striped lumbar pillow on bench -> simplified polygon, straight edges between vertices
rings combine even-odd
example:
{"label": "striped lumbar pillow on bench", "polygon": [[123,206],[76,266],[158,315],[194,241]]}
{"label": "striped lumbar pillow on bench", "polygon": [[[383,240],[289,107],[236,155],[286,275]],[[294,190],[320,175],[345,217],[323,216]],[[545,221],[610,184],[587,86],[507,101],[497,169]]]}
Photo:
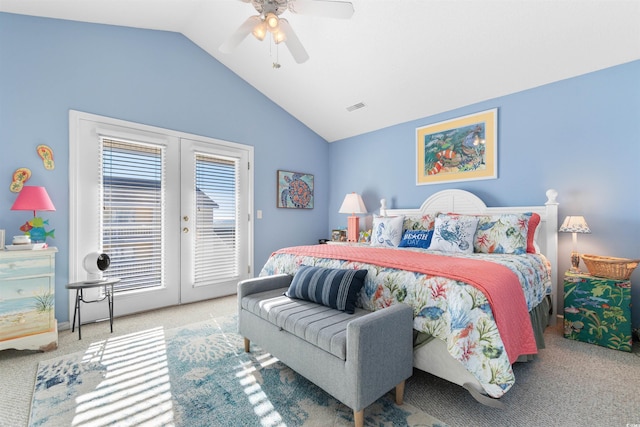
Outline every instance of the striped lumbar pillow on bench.
{"label": "striped lumbar pillow on bench", "polygon": [[284,294],[288,297],[310,301],[343,311],[350,314],[354,313],[358,293],[364,284],[364,280],[367,274],[367,270],[334,269],[302,265],[295,274],[289,288]]}

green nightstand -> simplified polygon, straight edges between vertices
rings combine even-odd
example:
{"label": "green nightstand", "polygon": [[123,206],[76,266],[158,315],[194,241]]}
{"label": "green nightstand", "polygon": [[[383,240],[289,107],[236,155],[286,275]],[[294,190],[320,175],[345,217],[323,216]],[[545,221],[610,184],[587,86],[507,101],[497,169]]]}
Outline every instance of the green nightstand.
{"label": "green nightstand", "polygon": [[631,284],[629,280],[619,280],[603,278],[589,275],[566,272],[564,278],[564,337],[594,344],[613,349],[630,352],[632,348],[631,319]]}

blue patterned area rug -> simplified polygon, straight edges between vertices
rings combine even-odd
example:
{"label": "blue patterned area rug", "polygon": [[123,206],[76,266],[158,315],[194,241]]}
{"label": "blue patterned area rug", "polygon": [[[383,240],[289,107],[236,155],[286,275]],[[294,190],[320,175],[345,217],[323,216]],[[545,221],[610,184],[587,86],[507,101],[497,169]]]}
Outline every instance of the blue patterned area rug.
{"label": "blue patterned area rug", "polygon": [[[93,343],[88,350],[41,362],[38,368],[29,422],[30,426],[187,426],[347,426],[353,424],[353,414],[351,410],[268,354],[252,345],[252,353],[243,352],[243,340],[236,332],[235,317],[215,319],[170,330],[157,328]],[[441,426],[441,422],[407,403],[397,407],[390,392],[365,410],[365,424],[379,426]]]}

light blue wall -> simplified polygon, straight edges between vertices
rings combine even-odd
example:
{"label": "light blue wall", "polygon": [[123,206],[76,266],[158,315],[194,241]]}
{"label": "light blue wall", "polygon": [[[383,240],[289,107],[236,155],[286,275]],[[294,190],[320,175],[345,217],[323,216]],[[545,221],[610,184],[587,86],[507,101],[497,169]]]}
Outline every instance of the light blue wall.
{"label": "light blue wall", "polygon": [[[68,320],[66,284],[68,277],[68,109],[73,109],[255,146],[255,208],[263,211],[264,219],[255,221],[255,263],[258,270],[272,251],[283,246],[312,243],[329,235],[330,229],[346,226],[346,216],[336,213],[346,192],[362,192],[369,212],[377,209],[379,198],[386,197],[391,207],[414,207],[438,189],[457,187],[475,192],[489,205],[523,205],[543,203],[546,188],[559,190],[560,220],[570,214],[584,214],[594,234],[579,236],[580,252],[640,259],[640,140],[640,61],[590,74],[418,120],[330,144],[301,124],[180,34],[45,19],[0,13],[0,176],[5,178],[5,191],[0,186],[0,226],[10,237],[25,220],[25,213],[9,211],[16,195],[8,190],[11,175],[17,167],[29,167],[34,173],[28,184],[46,186],[58,210],[47,214],[57,236],[50,243],[58,247],[56,287],[56,316],[60,322]],[[499,179],[415,187],[415,127],[492,108],[499,109]],[[278,168],[315,174],[315,210],[276,209],[275,173]],[[34,151],[37,144],[48,144],[55,150],[56,170],[46,172]],[[571,236],[560,235],[560,272],[568,269]],[[634,306],[640,307],[640,287],[633,286]],[[633,325],[640,328],[640,309],[634,309]],[[640,284],[640,268],[631,279]]]}
{"label": "light blue wall", "polygon": [[[593,234],[578,236],[579,252],[640,259],[640,60],[630,63],[566,80],[366,134],[331,143],[329,168],[331,173],[329,227],[345,227],[347,216],[337,213],[344,194],[353,191],[361,193],[369,212],[377,212],[380,198],[386,198],[389,207],[398,208],[418,207],[429,195],[446,188],[460,188],[474,192],[490,206],[525,205],[539,205],[545,202],[545,190],[553,188],[559,191],[559,222],[567,215],[584,215]],[[423,186],[415,186],[415,132],[417,127],[498,107],[498,179]],[[640,327],[640,267],[632,274],[633,327]],[[559,272],[565,271],[570,267],[571,235],[559,235]],[[424,93],[424,102],[429,102],[429,95]]]}
{"label": "light blue wall", "polygon": [[[56,236],[49,243],[58,247],[56,285],[56,317],[60,322],[69,320],[67,311],[68,297],[64,287],[68,280],[69,221],[68,142],[68,113],[70,109],[251,145],[255,151],[255,209],[263,210],[263,219],[255,221],[255,266],[258,272],[271,252],[282,246],[313,243],[326,235],[328,192],[328,143],[180,34],[39,18],[0,13],[0,176],[3,180],[0,190],[0,229],[6,229],[8,242],[29,216],[25,212],[9,211],[16,195],[9,191],[11,176],[17,167],[29,167],[34,173],[28,185],[45,185],[57,209],[42,216],[48,218]],[[276,172],[278,168],[315,174],[315,210],[276,209]],[[46,171],[34,149],[40,143],[53,147],[56,170]]]}

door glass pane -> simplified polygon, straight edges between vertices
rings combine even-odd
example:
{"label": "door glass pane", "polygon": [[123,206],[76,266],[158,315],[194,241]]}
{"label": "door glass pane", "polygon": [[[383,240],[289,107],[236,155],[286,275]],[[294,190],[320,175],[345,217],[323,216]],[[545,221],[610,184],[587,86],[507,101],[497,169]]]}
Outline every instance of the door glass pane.
{"label": "door glass pane", "polygon": [[102,219],[101,224],[102,250],[111,257],[111,265],[104,275],[122,278],[116,287],[116,291],[124,291],[163,287],[164,283],[163,219],[164,211],[164,147],[128,141],[120,141],[104,138],[102,142],[101,186],[102,190]]}
{"label": "door glass pane", "polygon": [[195,158],[195,193],[196,210],[195,267],[195,286],[201,286],[238,277],[238,241],[237,224],[238,220],[237,159],[227,159],[200,153],[196,153]]}

